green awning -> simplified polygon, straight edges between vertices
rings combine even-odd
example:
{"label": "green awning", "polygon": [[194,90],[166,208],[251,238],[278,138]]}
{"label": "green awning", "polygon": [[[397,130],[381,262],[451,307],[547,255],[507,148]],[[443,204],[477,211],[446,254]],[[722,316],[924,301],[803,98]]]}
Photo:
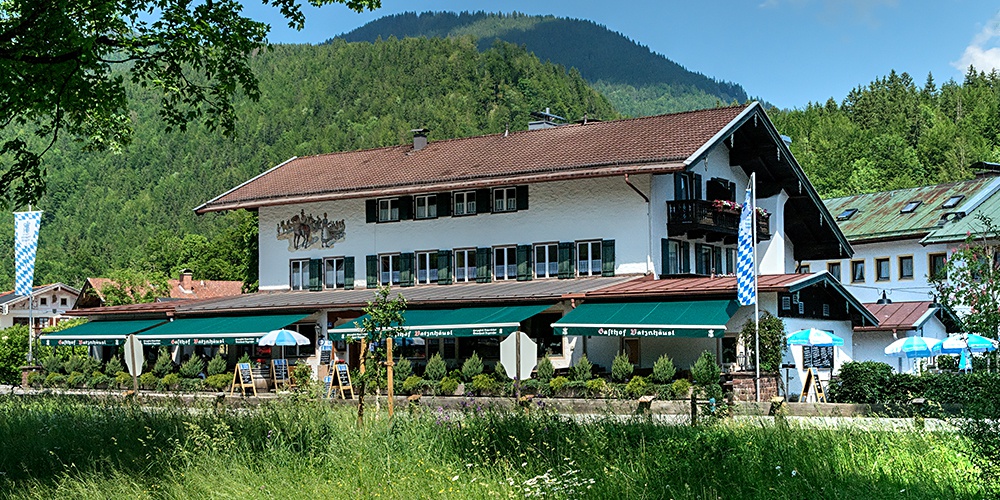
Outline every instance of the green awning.
{"label": "green awning", "polygon": [[[404,337],[421,337],[426,338],[488,336],[503,336],[518,330],[522,321],[549,308],[549,304],[528,306],[475,307],[456,309],[430,310],[408,310],[404,312]],[[344,340],[362,337],[360,327],[368,316],[366,315],[334,328],[328,337],[332,340]]]}
{"label": "green awning", "polygon": [[111,346],[122,345],[126,337],[131,334],[141,332],[165,323],[167,319],[153,319],[151,320],[104,321],[93,321],[57,332],[44,334],[39,337],[42,345],[51,346],[69,345],[74,346]]}
{"label": "green awning", "polygon": [[739,307],[735,300],[703,300],[701,301],[613,303],[585,303],[578,306],[552,325],[556,335],[607,336],[628,337],[670,337],[711,338],[722,337],[726,330],[726,324]]}
{"label": "green awning", "polygon": [[261,337],[270,331],[283,328],[303,319],[310,315],[300,314],[212,317],[180,318],[137,335],[143,345],[186,346],[204,346],[250,344],[256,344]]}

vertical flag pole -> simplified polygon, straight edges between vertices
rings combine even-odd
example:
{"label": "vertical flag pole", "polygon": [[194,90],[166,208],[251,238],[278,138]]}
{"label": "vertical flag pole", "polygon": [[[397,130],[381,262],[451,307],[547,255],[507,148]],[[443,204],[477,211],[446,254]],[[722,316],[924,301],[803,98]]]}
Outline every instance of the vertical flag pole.
{"label": "vertical flag pole", "polygon": [[760,380],[759,351],[760,347],[759,322],[759,302],[758,291],[757,268],[757,235],[756,231],[757,227],[756,220],[757,215],[756,208],[756,195],[755,172],[751,172],[751,182],[750,180],[752,197],[751,198],[752,207],[751,218],[751,227],[753,242],[753,263],[754,281],[753,279],[754,293],[755,345],[755,384],[756,402],[760,402]]}
{"label": "vertical flag pole", "polygon": [[[757,278],[756,225],[756,214],[755,173],[751,173],[741,210],[738,229],[737,258],[737,298],[740,306],[754,305],[754,319],[755,329],[759,329],[759,314]],[[755,332],[754,339],[755,371],[755,383],[756,401],[760,402],[759,332]]]}
{"label": "vertical flag pole", "polygon": [[[27,361],[29,366],[33,364],[33,354],[34,332],[35,326],[33,316],[33,283],[30,283],[28,290],[29,314],[29,347]],[[29,203],[28,212],[32,212],[32,205]]]}

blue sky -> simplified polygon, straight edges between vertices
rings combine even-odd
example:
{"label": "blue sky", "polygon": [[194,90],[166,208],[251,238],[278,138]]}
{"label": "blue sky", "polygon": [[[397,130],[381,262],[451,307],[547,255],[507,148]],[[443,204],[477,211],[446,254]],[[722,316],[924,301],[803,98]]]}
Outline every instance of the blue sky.
{"label": "blue sky", "polygon": [[898,0],[750,0],[655,1],[613,2],[589,0],[514,1],[500,2],[469,1],[385,0],[381,9],[359,15],[338,4],[306,9],[307,21],[304,31],[289,30],[275,10],[254,0],[245,0],[246,15],[272,24],[271,41],[277,43],[318,43],[385,15],[410,11],[461,11],[516,12],[588,19],[612,29],[689,68],[715,78],[741,83],[750,95],[761,97],[781,107],[803,107],[809,102],[824,102],[831,96],[840,102],[851,89],[894,70],[909,72],[920,86],[930,71],[939,84],[950,79],[961,80],[969,63],[985,71],[1000,67],[1000,4],[981,0],[902,1]]}

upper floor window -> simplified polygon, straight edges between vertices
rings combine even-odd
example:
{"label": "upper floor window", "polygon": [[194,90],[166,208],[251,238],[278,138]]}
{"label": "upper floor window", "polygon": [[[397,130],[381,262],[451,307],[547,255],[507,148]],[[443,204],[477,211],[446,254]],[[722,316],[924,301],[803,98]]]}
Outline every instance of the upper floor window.
{"label": "upper floor window", "polygon": [[535,274],[537,278],[549,278],[558,276],[558,244],[554,243],[548,244],[539,244],[534,246],[535,256]]}
{"label": "upper floor window", "polygon": [[900,213],[911,213],[915,211],[918,206],[922,203],[920,200],[909,201],[901,210]]}
{"label": "upper floor window", "polygon": [[943,209],[953,208],[957,206],[961,201],[964,197],[964,195],[957,195],[949,198],[941,207]]}
{"label": "upper floor window", "polygon": [[851,261],[851,283],[865,282],[865,271],[864,267],[865,263],[864,260],[858,260],[854,261]]}
{"label": "upper floor window", "polygon": [[379,276],[381,285],[398,285],[400,282],[400,254],[383,254],[379,256]]}
{"label": "upper floor window", "polygon": [[47,298],[43,298],[45,297],[39,299],[40,301],[40,305],[44,306],[47,305]]}
{"label": "upper floor window", "polygon": [[415,254],[416,266],[416,284],[426,284],[437,283],[438,277],[437,252],[418,252]]}
{"label": "upper floor window", "polygon": [[696,274],[707,275],[714,274],[718,274],[722,267],[722,248],[711,245],[695,243],[695,259]]}
{"label": "upper floor window", "polygon": [[68,301],[67,298],[63,297],[64,298],[60,298],[60,306],[66,306],[68,305]]}
{"label": "upper floor window", "polygon": [[328,258],[324,259],[324,288],[329,289],[341,289],[345,287],[345,271],[344,258],[339,257],[337,258]]}
{"label": "upper floor window", "polygon": [[725,273],[728,275],[735,275],[736,255],[736,248],[726,248],[726,254]]}
{"label": "upper floor window", "polygon": [[310,276],[309,271],[309,259],[303,259],[301,260],[294,260],[290,261],[290,286],[291,290],[304,290],[308,289]]}
{"label": "upper floor window", "polygon": [[422,219],[437,218],[437,202],[436,204],[437,196],[435,195],[424,195],[415,197],[415,218]]}
{"label": "upper floor window", "polygon": [[577,271],[579,276],[600,276],[602,272],[602,255],[601,253],[602,243],[599,239],[598,241],[577,242]]}
{"label": "upper floor window", "polygon": [[454,207],[453,214],[457,216],[466,215],[472,215],[477,213],[475,191],[466,191],[462,192],[456,192],[454,195]]}
{"label": "upper floor window", "polygon": [[811,268],[809,264],[800,264],[798,268],[797,273],[802,274],[811,274]]}
{"label": "upper floor window", "polygon": [[665,264],[663,267],[664,274],[673,275],[690,273],[690,243],[686,241],[670,240],[666,240]]}
{"label": "upper floor window", "polygon": [[477,276],[476,257],[476,249],[462,249],[454,251],[455,269],[455,282],[471,282],[475,281]]}
{"label": "upper floor window", "polygon": [[496,247],[493,249],[494,255],[494,279],[499,280],[512,280],[517,278],[517,270],[516,247],[512,246],[505,246],[503,247]]}
{"label": "upper floor window", "polygon": [[831,274],[834,279],[838,281],[838,282],[842,280],[842,276],[841,263],[839,262],[831,262],[827,264],[827,270],[829,274]]}
{"label": "upper floor window", "polygon": [[928,276],[929,279],[940,278],[944,278],[946,259],[946,253],[933,253],[928,256],[929,271]]}
{"label": "upper floor window", "polygon": [[702,191],[701,185],[702,181],[702,175],[689,172],[679,172],[674,174],[675,186],[674,200],[695,200],[702,199],[701,195]]}
{"label": "upper floor window", "polygon": [[399,221],[399,198],[389,198],[387,199],[382,199],[378,200],[378,221],[380,222]]}
{"label": "upper floor window", "polygon": [[837,217],[837,221],[844,221],[848,220],[852,217],[858,212],[858,208],[848,208],[841,212]]}
{"label": "upper floor window", "polygon": [[517,204],[516,187],[507,187],[505,188],[498,188],[493,190],[493,212],[517,211]]}
{"label": "upper floor window", "polygon": [[890,267],[889,258],[875,258],[876,274],[876,281],[890,281]]}
{"label": "upper floor window", "polygon": [[898,258],[899,268],[899,279],[903,280],[914,279],[913,256],[901,256]]}

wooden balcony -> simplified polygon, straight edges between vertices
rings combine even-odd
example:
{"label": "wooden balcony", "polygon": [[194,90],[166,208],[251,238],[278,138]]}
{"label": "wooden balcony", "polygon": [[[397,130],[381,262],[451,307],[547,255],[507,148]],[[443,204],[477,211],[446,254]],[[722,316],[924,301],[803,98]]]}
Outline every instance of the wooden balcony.
{"label": "wooden balcony", "polygon": [[[685,235],[688,239],[696,239],[704,237],[709,242],[721,242],[728,244],[736,243],[740,215],[738,211],[718,210],[713,206],[711,201],[703,200],[676,200],[667,202],[667,234],[672,237]],[[770,240],[769,221],[769,217],[756,217],[758,241]]]}

